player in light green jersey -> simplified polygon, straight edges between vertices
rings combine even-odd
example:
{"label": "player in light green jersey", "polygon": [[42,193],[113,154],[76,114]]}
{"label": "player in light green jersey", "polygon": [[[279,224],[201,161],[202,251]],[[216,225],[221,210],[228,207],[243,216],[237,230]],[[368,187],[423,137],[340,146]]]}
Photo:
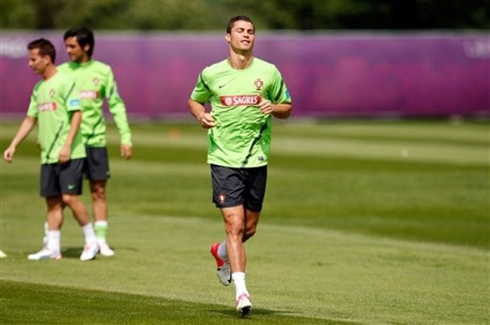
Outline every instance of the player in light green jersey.
{"label": "player in light green jersey", "polygon": [[60,240],[60,231],[63,221],[63,206],[68,206],[84,232],[86,244],[80,259],[84,261],[94,258],[99,249],[88,213],[85,207],[78,197],[81,193],[85,150],[79,127],[82,119],[80,102],[74,81],[65,74],[58,72],[54,63],[56,54],[54,46],[48,41],[44,39],[38,39],[28,44],[29,56],[29,64],[36,74],[40,74],[43,78],[34,88],[27,114],[8,148],[4,152],[4,159],[8,162],[12,162],[17,147],[32,130],[37,123],[39,130],[39,143],[41,150],[41,196],[46,198],[48,230],[46,246],[39,252],[28,256],[30,260],[53,259],[61,259]]}
{"label": "player in light green jersey", "polygon": [[[255,234],[265,193],[268,158],[271,142],[271,116],[284,119],[289,117],[292,109],[291,98],[280,73],[274,65],[253,56],[253,49],[255,38],[255,26],[248,16],[235,16],[228,23],[225,38],[229,45],[229,55],[227,59],[205,68],[201,73],[188,102],[190,112],[198,121],[202,127],[208,129],[208,150],[207,161],[211,166],[211,171],[213,190],[213,202],[221,211],[225,226],[226,240],[212,245],[211,252],[216,261],[218,278],[222,284],[228,285],[233,281],[235,287],[236,309],[242,316],[249,315],[252,310],[250,295],[245,284],[246,253],[243,243]],[[210,103],[212,111],[206,112],[205,103]]]}
{"label": "player in light green jersey", "polygon": [[83,27],[81,28],[73,28],[65,32],[64,41],[70,61],[59,66],[59,70],[65,72],[76,81],[82,104],[83,118],[81,128],[85,141],[87,152],[86,165],[92,200],[92,207],[95,224],[95,229],[101,255],[106,256],[113,256],[114,252],[107,243],[106,236],[108,225],[108,212],[106,194],[106,186],[110,175],[106,139],[106,125],[104,117],[103,102],[107,101],[110,113],[112,114],[120,135],[120,154],[125,159],[130,159],[132,152],[131,134],[126,113],[126,107],[118,92],[117,84],[110,66],[92,58],[95,42],[92,30]]}

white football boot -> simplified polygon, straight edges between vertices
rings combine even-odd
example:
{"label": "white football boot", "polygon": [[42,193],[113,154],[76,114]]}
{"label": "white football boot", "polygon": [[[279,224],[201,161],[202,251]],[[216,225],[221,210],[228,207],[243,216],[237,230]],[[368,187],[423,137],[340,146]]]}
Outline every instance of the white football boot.
{"label": "white football boot", "polygon": [[98,241],[99,249],[99,253],[103,256],[108,257],[113,256],[115,255],[115,251],[112,249],[110,247],[105,241]]}
{"label": "white football boot", "polygon": [[28,257],[29,260],[44,260],[48,259],[59,260],[62,258],[61,254],[58,250],[58,252],[52,251],[46,247],[45,247],[38,252],[33,254],[29,254]]}
{"label": "white football boot", "polygon": [[241,294],[237,300],[237,304],[236,309],[240,316],[243,317],[251,315],[252,311],[252,305],[250,297],[248,294]]}
{"label": "white football boot", "polygon": [[99,246],[97,242],[95,241],[93,242],[85,245],[84,248],[84,249],[80,257],[81,262],[82,261],[86,261],[94,259],[99,251]]}

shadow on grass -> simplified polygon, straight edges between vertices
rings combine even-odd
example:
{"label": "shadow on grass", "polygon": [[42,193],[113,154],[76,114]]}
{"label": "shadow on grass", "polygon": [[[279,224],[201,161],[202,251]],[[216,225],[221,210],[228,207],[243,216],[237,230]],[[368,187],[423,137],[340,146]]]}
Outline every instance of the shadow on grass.
{"label": "shadow on grass", "polygon": [[79,259],[83,251],[83,247],[67,247],[69,248],[62,249],[61,253],[63,258]]}
{"label": "shadow on grass", "polygon": [[[108,324],[216,324],[242,324],[247,321],[251,321],[255,324],[345,324],[345,322],[288,315],[288,312],[257,308],[250,317],[240,318],[232,307],[213,304],[206,304],[168,299],[159,297],[130,294],[65,287],[8,281],[0,280],[0,292],[2,292],[2,323],[33,323]],[[78,248],[73,250],[78,253]]]}
{"label": "shadow on grass", "polygon": [[228,321],[232,320],[251,321],[255,324],[259,321],[262,321],[266,323],[283,324],[360,324],[354,322],[324,319],[310,318],[298,316],[298,312],[281,310],[261,309],[254,308],[251,316],[243,317],[239,317],[235,310],[225,307],[226,309],[221,308],[219,309],[210,309],[208,312],[222,315],[228,317]]}
{"label": "shadow on grass", "polygon": [[[82,253],[83,251],[83,247],[70,247],[62,249],[62,254],[63,258],[78,259]],[[116,252],[119,250],[123,251],[129,251],[136,252],[139,250],[138,249],[131,247],[117,247],[119,248],[110,247]]]}
{"label": "shadow on grass", "polygon": [[[69,247],[61,250],[61,254],[63,259],[79,259],[83,251],[83,247]],[[25,251],[19,255],[24,256],[26,256],[26,259],[28,255],[36,253],[38,251]]]}

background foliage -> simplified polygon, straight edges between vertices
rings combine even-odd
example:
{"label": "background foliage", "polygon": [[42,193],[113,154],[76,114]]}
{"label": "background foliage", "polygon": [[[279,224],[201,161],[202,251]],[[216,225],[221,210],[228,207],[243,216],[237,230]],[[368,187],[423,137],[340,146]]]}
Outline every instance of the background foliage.
{"label": "background foliage", "polygon": [[250,15],[259,29],[277,29],[307,30],[330,29],[336,30],[351,29],[392,29],[399,30],[422,29],[490,29],[490,0],[406,0],[402,1],[382,0],[373,1],[363,0],[197,0],[190,1],[174,0],[100,0],[96,1],[78,0],[1,0],[0,5],[1,29],[64,29],[77,25],[84,25],[97,29],[128,30],[222,30],[227,19],[232,15],[241,14]]}

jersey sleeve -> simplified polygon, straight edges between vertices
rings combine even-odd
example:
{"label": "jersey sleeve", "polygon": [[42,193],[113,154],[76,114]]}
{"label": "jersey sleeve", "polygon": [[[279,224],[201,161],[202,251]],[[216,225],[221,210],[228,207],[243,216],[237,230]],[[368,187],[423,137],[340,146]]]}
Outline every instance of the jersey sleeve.
{"label": "jersey sleeve", "polygon": [[274,67],[273,75],[273,79],[271,87],[269,91],[270,98],[271,98],[273,103],[276,104],[291,103],[291,98],[289,92],[283,79],[278,69]]}
{"label": "jersey sleeve", "polygon": [[126,111],[126,107],[124,102],[120,96],[118,90],[116,82],[113,74],[112,69],[109,68],[107,79],[106,90],[106,97],[109,108],[109,110],[113,116],[116,125],[120,134],[121,144],[132,145],[131,138],[131,132],[128,121]]}
{"label": "jersey sleeve", "polygon": [[209,102],[209,99],[211,95],[210,89],[205,79],[205,75],[206,69],[201,72],[199,76],[196,84],[191,94],[190,98],[193,100],[198,102],[202,104]]}
{"label": "jersey sleeve", "polygon": [[37,107],[38,105],[37,100],[35,94],[35,90],[34,90],[31,96],[30,103],[27,112],[27,116],[35,118],[39,117],[38,116],[38,111]]}

